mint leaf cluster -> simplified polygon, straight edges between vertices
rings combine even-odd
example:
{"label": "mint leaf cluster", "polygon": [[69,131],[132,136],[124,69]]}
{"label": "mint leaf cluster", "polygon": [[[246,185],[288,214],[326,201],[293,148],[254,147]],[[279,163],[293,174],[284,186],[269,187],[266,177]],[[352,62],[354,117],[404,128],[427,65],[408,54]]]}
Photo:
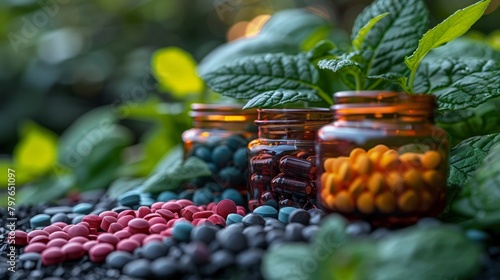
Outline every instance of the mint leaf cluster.
{"label": "mint leaf cluster", "polygon": [[[429,14],[422,0],[376,0],[356,18],[351,35],[351,43],[337,45],[331,40],[324,40],[308,50],[306,45],[311,45],[311,39],[296,43],[299,47],[293,48],[284,47],[280,53],[272,46],[267,53],[255,52],[233,59],[232,48],[226,46],[230,57],[223,63],[202,63],[200,70],[203,78],[212,90],[231,97],[247,100],[246,108],[290,107],[305,106],[328,106],[332,104],[331,89],[342,90],[367,90],[382,89],[402,90],[409,93],[435,93],[440,101],[440,110],[451,110],[475,107],[490,99],[500,95],[499,78],[498,72],[500,67],[494,60],[475,57],[460,58],[442,57],[442,60],[425,60],[426,56],[430,51],[463,35],[483,14],[491,0],[482,0],[456,12],[441,23],[428,31],[428,22]],[[268,35],[278,36],[280,28],[287,30],[289,24],[295,28],[299,25],[271,18],[270,22],[263,27],[263,34],[251,40],[260,40],[265,37],[267,46],[273,41]],[[294,36],[286,36],[282,42],[288,42]],[[317,31],[311,33],[310,38],[316,38]],[[480,83],[475,88],[470,85]],[[224,55],[218,51],[219,58]],[[304,33],[297,32],[304,38]],[[484,91],[478,96],[477,91]],[[252,41],[247,43],[256,44]]]}

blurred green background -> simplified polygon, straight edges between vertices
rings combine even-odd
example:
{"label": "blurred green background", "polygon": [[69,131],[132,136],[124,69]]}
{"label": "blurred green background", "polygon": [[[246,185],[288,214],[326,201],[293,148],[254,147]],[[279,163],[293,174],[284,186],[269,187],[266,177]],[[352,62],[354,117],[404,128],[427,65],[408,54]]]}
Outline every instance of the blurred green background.
{"label": "blurred green background", "polygon": [[[158,162],[181,141],[180,134],[191,125],[187,114],[189,103],[212,101],[216,98],[209,93],[195,72],[196,64],[219,45],[242,37],[255,35],[270,16],[280,11],[295,8],[305,8],[331,22],[333,36],[339,43],[348,36],[356,15],[372,1],[360,0],[141,0],[0,0],[0,166],[18,168],[18,184],[34,181],[44,185],[62,184],[61,192],[74,188],[99,188],[107,185],[120,176],[141,177],[149,175]],[[474,0],[426,0],[432,16],[431,26],[441,21],[456,10],[471,4]],[[498,26],[500,0],[493,0],[485,16],[474,26],[476,37],[490,36]],[[36,194],[35,187],[31,191],[31,195]],[[1,174],[0,181],[6,182]]]}

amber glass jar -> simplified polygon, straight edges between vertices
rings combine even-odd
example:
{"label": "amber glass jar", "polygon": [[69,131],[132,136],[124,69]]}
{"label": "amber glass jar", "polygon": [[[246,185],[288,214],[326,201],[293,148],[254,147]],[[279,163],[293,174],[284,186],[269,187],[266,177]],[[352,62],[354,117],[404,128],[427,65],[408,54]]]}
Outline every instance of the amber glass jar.
{"label": "amber glass jar", "polygon": [[434,125],[434,112],[436,104],[434,95],[412,95],[394,92],[366,91],[368,92],[339,92],[334,95],[334,122],[319,129],[316,146],[319,184],[318,196],[323,208],[331,212],[338,212],[349,218],[362,219],[384,226],[409,224],[424,216],[436,216],[443,210],[445,203],[445,190],[448,171],[449,142],[447,133]]}
{"label": "amber glass jar", "polygon": [[[246,185],[246,178],[247,164],[246,149],[248,142],[257,137],[257,129],[254,123],[257,116],[256,110],[242,110],[240,105],[216,104],[192,104],[191,109],[190,116],[193,120],[193,127],[182,134],[182,138],[184,145],[184,158],[195,156],[205,161],[213,172],[211,178],[200,178],[190,183],[189,187],[200,188],[209,183],[211,191],[217,193],[223,189],[228,188],[236,188],[246,197],[247,188]],[[213,183],[216,183],[215,188]]]}
{"label": "amber glass jar", "polygon": [[327,109],[312,108],[308,109],[258,109],[258,119],[254,122],[258,127],[258,139],[251,141],[248,145],[249,170],[248,195],[248,207],[252,210],[261,205],[266,204],[276,207],[285,206],[292,206],[308,208],[316,207],[316,173],[314,143],[318,129],[333,120],[332,113]]}

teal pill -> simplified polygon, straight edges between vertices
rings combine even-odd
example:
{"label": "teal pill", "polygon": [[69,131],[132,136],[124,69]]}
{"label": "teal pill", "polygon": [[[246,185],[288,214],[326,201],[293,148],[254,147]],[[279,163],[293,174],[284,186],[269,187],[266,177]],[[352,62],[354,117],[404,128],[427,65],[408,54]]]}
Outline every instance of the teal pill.
{"label": "teal pill", "polygon": [[239,191],[235,189],[230,188],[225,190],[224,190],[222,194],[222,199],[229,199],[235,202],[235,204],[242,206],[243,206],[244,203],[243,198]]}
{"label": "teal pill", "polygon": [[243,218],[244,217],[238,214],[232,213],[228,215],[226,221],[226,226],[228,226],[232,224],[241,223]]}
{"label": "teal pill", "polygon": [[204,188],[196,190],[193,196],[193,201],[195,204],[196,205],[205,205],[209,204],[212,200],[213,199],[213,195],[209,188]]}
{"label": "teal pill", "polygon": [[289,216],[293,211],[297,209],[298,208],[292,207],[284,207],[279,210],[278,219],[280,221],[284,223],[288,223]]}
{"label": "teal pill", "polygon": [[209,190],[213,193],[219,193],[223,191],[223,187],[220,185],[214,182],[209,182],[205,184],[204,187],[205,188]]}
{"label": "teal pill", "polygon": [[160,193],[157,198],[157,201],[164,202],[166,202],[172,200],[176,200],[178,197],[179,196],[175,193],[171,191],[165,191],[161,193]]}
{"label": "teal pill", "polygon": [[265,217],[278,218],[278,211],[274,208],[270,206],[266,205],[263,205],[258,207],[252,212],[255,214],[257,214],[265,218]]}
{"label": "teal pill", "polygon": [[71,223],[73,224],[77,224],[83,221],[81,220],[86,216],[83,214],[79,214],[81,215],[78,215],[73,218]]}
{"label": "teal pill", "polygon": [[178,241],[183,241],[188,242],[190,239],[191,232],[194,228],[193,225],[188,222],[181,221],[174,224],[174,227],[172,232],[173,238],[177,240]]}
{"label": "teal pill", "polygon": [[222,169],[221,169],[218,175],[221,182],[224,187],[235,187],[244,184],[245,176],[243,172],[234,167],[226,167]]}
{"label": "teal pill", "polygon": [[141,198],[139,193],[134,191],[129,191],[119,196],[118,200],[120,205],[131,207],[132,207],[139,204]]}
{"label": "teal pill", "polygon": [[39,214],[35,216],[33,216],[30,220],[30,224],[32,228],[42,227],[47,226],[51,224],[50,220],[51,218],[52,217],[46,214]]}
{"label": "teal pill", "polygon": [[150,207],[152,204],[156,202],[154,199],[150,198],[141,198],[139,205],[142,206],[146,206]]}
{"label": "teal pill", "polygon": [[86,214],[84,215],[91,213],[93,209],[93,205],[89,203],[81,203],[76,205],[72,208],[72,212],[80,214]]}

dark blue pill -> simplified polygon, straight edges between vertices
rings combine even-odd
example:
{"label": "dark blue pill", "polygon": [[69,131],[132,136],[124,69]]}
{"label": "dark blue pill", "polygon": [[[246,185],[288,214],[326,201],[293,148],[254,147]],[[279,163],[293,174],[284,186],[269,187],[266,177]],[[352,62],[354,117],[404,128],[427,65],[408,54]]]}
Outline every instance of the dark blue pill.
{"label": "dark blue pill", "polygon": [[189,189],[185,190],[180,193],[179,192],[178,199],[186,199],[191,200],[193,199],[194,191],[196,191],[192,189]]}
{"label": "dark blue pill", "polygon": [[209,188],[203,188],[195,191],[193,197],[193,201],[195,204],[196,205],[206,205],[210,203],[213,199],[213,195]]}
{"label": "dark blue pill", "polygon": [[152,272],[151,274],[150,266],[151,264],[149,260],[143,259],[138,259],[130,262],[126,264],[123,268],[123,273],[130,276],[140,278],[147,278],[151,277]]}
{"label": "dark blue pill", "polygon": [[243,184],[245,179],[244,175],[241,171],[234,167],[226,167],[224,168],[223,168],[219,171],[218,176],[222,184],[225,188],[232,187],[236,187]]}
{"label": "dark blue pill", "polygon": [[156,278],[161,279],[174,279],[178,271],[177,270],[177,264],[175,259],[171,257],[163,257],[157,259],[151,263],[151,269],[152,273]]}
{"label": "dark blue pill", "polygon": [[295,223],[286,224],[285,233],[284,237],[286,241],[292,242],[296,242],[305,241],[303,237],[302,232],[305,227],[303,224]]}
{"label": "dark blue pill", "polygon": [[56,207],[51,207],[44,209],[43,213],[46,214],[50,215],[54,215],[60,213],[68,213],[72,212],[72,207],[68,206],[54,206]]}
{"label": "dark blue pill", "polygon": [[191,258],[196,264],[201,265],[208,263],[210,259],[210,251],[205,243],[201,242],[199,242],[193,241],[195,242],[191,242],[186,246],[185,251]]}
{"label": "dark blue pill", "polygon": [[195,148],[193,155],[206,162],[211,162],[212,160],[212,154],[209,148],[208,148],[204,146],[199,146]]}
{"label": "dark blue pill", "polygon": [[237,232],[232,232],[232,233],[226,236],[225,240],[219,240],[223,248],[232,252],[237,253],[242,251],[246,249],[248,245],[247,238],[243,233]]}
{"label": "dark blue pill", "polygon": [[36,262],[40,260],[41,256],[41,254],[40,253],[32,252],[28,252],[24,253],[19,256],[19,260],[22,261],[34,261]]}
{"label": "dark blue pill", "polygon": [[230,251],[226,250],[219,250],[215,252],[214,252],[211,257],[211,265],[219,269],[223,269],[229,267],[233,265],[235,261],[233,254]]}
{"label": "dark blue pill", "polygon": [[116,206],[118,207],[114,207],[111,211],[113,211],[117,213],[120,213],[126,210],[130,210],[133,209],[127,206]]}
{"label": "dark blue pill", "polygon": [[160,241],[153,241],[148,243],[142,247],[143,251],[142,253],[143,257],[144,257],[152,261],[160,257],[166,256],[168,252],[168,248]]}
{"label": "dark blue pill", "polygon": [[252,214],[247,214],[242,220],[243,225],[248,226],[255,225],[259,225],[263,226],[265,225],[265,221],[263,217],[259,215],[251,213]]}
{"label": "dark blue pill", "polygon": [[310,213],[303,209],[296,209],[289,214],[288,223],[299,223],[304,225],[308,225],[311,217]]}
{"label": "dark blue pill", "polygon": [[169,191],[165,191],[161,193],[160,193],[157,198],[157,201],[164,202],[166,202],[170,200],[174,200],[178,198],[178,196],[175,192]]}
{"label": "dark blue pill", "polygon": [[80,223],[85,216],[86,215],[81,214],[73,218],[71,222],[72,224],[76,224]]}
{"label": "dark blue pill", "polygon": [[247,161],[248,163],[247,156],[247,149],[246,147],[242,147],[235,151],[235,152],[233,155],[233,161],[236,166],[242,170],[247,168]]}
{"label": "dark blue pill", "polygon": [[202,242],[208,245],[209,244],[215,239],[217,232],[219,229],[217,227],[213,226],[209,226],[203,225],[205,226],[199,226],[194,228],[191,232],[191,240],[196,241]]}
{"label": "dark blue pill", "polygon": [[120,205],[131,207],[135,206],[135,205],[139,204],[140,200],[140,193],[135,191],[131,191],[124,193],[118,197],[118,201]]}
{"label": "dark blue pill", "polygon": [[251,248],[247,250],[238,254],[236,258],[236,263],[239,268],[246,269],[259,268],[262,258],[264,254],[264,250],[259,248]]}
{"label": "dark blue pill", "polygon": [[266,233],[266,242],[270,245],[275,243],[284,241],[285,230],[275,229],[274,229]]}
{"label": "dark blue pill", "polygon": [[309,225],[302,230],[302,235],[304,240],[308,242],[312,241],[316,235],[319,229],[319,226],[317,225]]}
{"label": "dark blue pill", "polygon": [[131,253],[123,251],[114,251],[106,257],[106,264],[112,268],[118,269],[122,269],[125,265],[135,259],[133,255]]}
{"label": "dark blue pill", "polygon": [[234,151],[241,147],[246,147],[247,143],[247,141],[242,136],[238,135],[233,135],[231,136],[225,140],[225,144],[232,150]]}
{"label": "dark blue pill", "polygon": [[229,147],[225,145],[221,145],[214,148],[212,152],[211,158],[214,163],[219,167],[225,166],[232,158],[233,152]]}
{"label": "dark blue pill", "polygon": [[51,223],[61,222],[68,223],[69,221],[69,220],[66,214],[62,213],[58,213],[54,215],[53,215],[50,220]]}
{"label": "dark blue pill", "polygon": [[367,235],[371,232],[371,228],[370,224],[364,221],[355,221],[353,222],[352,222],[347,225],[345,230],[347,235],[354,236]]}

